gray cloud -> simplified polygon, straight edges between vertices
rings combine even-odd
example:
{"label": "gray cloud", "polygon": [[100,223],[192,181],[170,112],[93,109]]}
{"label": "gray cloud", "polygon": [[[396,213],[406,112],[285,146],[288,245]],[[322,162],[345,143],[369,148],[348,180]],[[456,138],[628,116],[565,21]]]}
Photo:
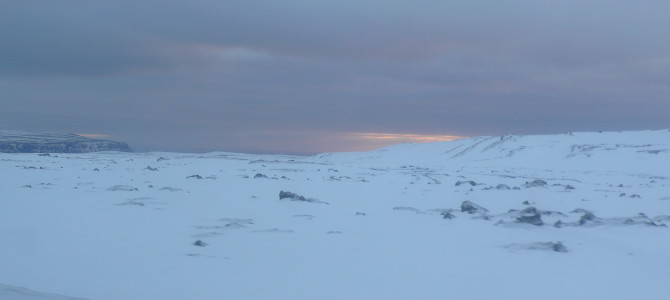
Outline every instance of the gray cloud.
{"label": "gray cloud", "polygon": [[7,128],[111,134],[143,150],[206,151],[217,149],[256,152],[320,152],[334,140],[345,140],[346,132],[375,132],[466,135],[517,133],[548,133],[584,130],[618,130],[668,127],[667,117],[670,113],[670,23],[665,15],[670,6],[666,1],[423,1],[340,1],[327,3],[299,1],[122,1],[99,3],[87,1],[9,1],[0,5],[0,102],[0,126]]}

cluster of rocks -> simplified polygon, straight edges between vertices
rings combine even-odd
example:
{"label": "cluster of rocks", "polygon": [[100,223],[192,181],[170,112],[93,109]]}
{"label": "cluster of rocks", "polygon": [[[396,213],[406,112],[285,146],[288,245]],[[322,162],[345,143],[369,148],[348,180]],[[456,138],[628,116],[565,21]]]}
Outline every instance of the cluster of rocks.
{"label": "cluster of rocks", "polygon": [[[592,211],[580,208],[570,211],[570,214],[578,214],[577,219],[572,221],[564,221],[564,219],[569,219],[569,215],[561,212],[548,210],[541,210],[533,206],[529,206],[521,210],[511,209],[505,213],[493,215],[489,214],[489,210],[471,201],[467,200],[462,202],[460,212],[472,215],[476,218],[485,220],[498,219],[495,225],[523,224],[527,224],[535,226],[541,226],[549,224],[553,224],[554,227],[559,228],[566,226],[587,226],[610,225],[642,225],[658,227],[668,227],[664,222],[670,221],[670,216],[659,216],[652,218],[643,213],[639,213],[637,216],[629,217],[601,218],[596,216]],[[442,210],[441,215],[446,219],[451,219],[457,217],[452,213],[456,210]],[[543,217],[552,220],[548,223]],[[523,203],[528,205],[528,202]]]}
{"label": "cluster of rocks", "polygon": [[116,185],[107,189],[109,191],[139,191],[139,189],[138,188],[126,185]]}
{"label": "cluster of rocks", "polygon": [[[509,185],[505,184],[498,184],[494,186],[493,185],[483,188],[483,190],[521,190],[521,188],[530,188],[547,187],[550,185],[544,180],[540,179],[536,179],[531,181],[527,181],[519,186],[510,187]],[[482,183],[478,183],[474,181],[470,180],[464,180],[455,182],[455,186],[468,185],[472,187],[480,185],[485,185]],[[574,190],[575,188],[574,186],[567,184],[558,184],[558,183],[551,186],[562,186],[566,190]]]}

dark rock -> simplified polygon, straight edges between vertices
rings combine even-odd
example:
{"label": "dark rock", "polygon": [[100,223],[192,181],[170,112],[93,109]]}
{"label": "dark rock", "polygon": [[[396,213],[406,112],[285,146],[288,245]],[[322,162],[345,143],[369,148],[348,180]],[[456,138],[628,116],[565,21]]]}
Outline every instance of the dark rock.
{"label": "dark rock", "polygon": [[202,179],[204,178],[200,175],[196,174],[195,175],[191,175],[186,177],[188,179],[192,178],[197,179]]}
{"label": "dark rock", "polygon": [[158,171],[158,168],[154,168],[150,166],[148,166],[144,169],[151,171]]}
{"label": "dark rock", "polygon": [[455,218],[455,216],[449,212],[447,211],[442,212],[441,214],[443,217],[443,219],[451,219]]}
{"label": "dark rock", "polygon": [[253,177],[254,179],[261,178],[269,178],[265,175],[260,173],[258,173]]}
{"label": "dark rock", "polygon": [[521,211],[519,217],[516,218],[516,221],[520,223],[525,223],[537,226],[540,226],[544,224],[541,218],[541,214],[539,210],[532,206],[526,208]]}
{"label": "dark rock", "polygon": [[537,179],[530,182],[526,182],[524,185],[524,187],[530,188],[531,187],[543,187],[547,185],[547,182],[543,180]]}
{"label": "dark rock", "polygon": [[246,225],[235,222],[232,223],[229,223],[225,225],[224,224],[224,228],[231,229],[239,229],[248,227]]}
{"label": "dark rock", "polygon": [[320,201],[316,199],[312,198],[307,198],[301,195],[294,193],[286,191],[280,191],[279,195],[279,199],[281,200],[286,199],[293,201],[300,201],[313,203],[317,203],[328,204],[327,202]]}
{"label": "dark rock", "polygon": [[141,206],[145,206],[145,204],[139,201],[131,200],[126,202],[115,204],[118,205],[122,205],[120,206],[126,205]]}
{"label": "dark rock", "polygon": [[356,212],[356,214],[354,215],[359,216],[366,216],[366,213],[360,212]]}
{"label": "dark rock", "polygon": [[455,184],[455,186],[459,186],[463,184],[468,184],[472,186],[476,186],[478,184],[473,181],[457,181]]}
{"label": "dark rock", "polygon": [[164,188],[160,188],[159,190],[164,191],[170,191],[172,192],[181,191],[181,189],[170,187],[162,187]]}
{"label": "dark rock", "polygon": [[496,187],[496,189],[501,190],[508,190],[511,188],[508,185],[504,184],[498,184]]}
{"label": "dark rock", "polygon": [[551,248],[554,252],[567,253],[568,251],[566,247],[561,243],[563,242],[559,242],[551,243],[550,241]]}
{"label": "dark rock", "polygon": [[300,201],[307,201],[307,200],[304,196],[298,195],[298,194],[286,191],[280,191],[279,195],[279,199],[281,200],[286,199],[290,199]]}
{"label": "dark rock", "polygon": [[208,245],[208,244],[202,241],[202,240],[198,240],[194,242],[193,245],[201,247],[204,247]]}
{"label": "dark rock", "polygon": [[530,205],[529,201],[526,200],[525,202],[524,200],[522,204],[525,205]]}
{"label": "dark rock", "polygon": [[596,217],[594,213],[590,211],[582,209],[577,209],[572,212],[582,213],[582,215],[579,220],[578,223],[580,225],[585,225],[590,223],[599,224],[603,222],[600,218]]}
{"label": "dark rock", "polygon": [[569,190],[574,190],[575,188],[574,187],[570,185],[566,185],[564,189]]}
{"label": "dark rock", "polygon": [[139,191],[139,189],[131,186],[123,185],[116,185],[107,189],[109,191]]}
{"label": "dark rock", "polygon": [[561,220],[557,220],[554,224],[553,226],[556,228],[562,228],[563,224]]}
{"label": "dark rock", "polygon": [[505,247],[514,250],[533,250],[550,251],[562,253],[567,253],[568,250],[563,243],[559,241],[560,242],[541,242],[526,244],[512,244],[504,246]]}
{"label": "dark rock", "polygon": [[489,211],[485,208],[476,204],[471,201],[467,200],[461,203],[461,211],[464,212],[471,214],[480,213],[485,213]]}
{"label": "dark rock", "polygon": [[556,215],[566,217],[568,216],[563,213],[558,211],[544,211],[545,210],[541,211],[541,215],[552,216]]}
{"label": "dark rock", "polygon": [[578,209],[575,209],[569,212],[572,213],[581,213],[592,212],[589,210],[580,208],[576,208]]}

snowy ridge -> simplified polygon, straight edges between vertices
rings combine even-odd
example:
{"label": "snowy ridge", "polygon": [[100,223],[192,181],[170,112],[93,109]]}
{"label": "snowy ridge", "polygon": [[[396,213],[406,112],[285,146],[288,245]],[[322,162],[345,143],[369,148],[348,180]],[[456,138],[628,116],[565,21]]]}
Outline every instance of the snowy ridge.
{"label": "snowy ridge", "polygon": [[634,299],[665,300],[669,294],[670,202],[670,132],[662,130],[613,133],[579,133],[562,135],[482,137],[442,143],[398,145],[370,152],[321,154],[316,156],[256,155],[217,152],[204,154],[164,153],[0,154],[1,181],[0,222],[0,297],[15,286],[90,299],[535,299]]}
{"label": "snowy ridge", "polygon": [[[556,168],[591,168],[595,166],[599,168],[641,170],[658,169],[660,163],[670,163],[670,130],[657,130],[653,131],[606,132],[598,133],[569,133],[558,135],[534,135],[522,136],[514,135],[477,137],[447,142],[440,142],[421,144],[406,144],[396,145],[366,153],[347,153],[327,154],[319,156],[331,161],[338,161],[369,164],[412,164],[424,166],[445,166],[464,163],[480,165],[488,165],[511,166],[516,163],[526,164],[530,163],[539,168],[547,167]],[[631,164],[631,158],[634,158],[635,164]]]}

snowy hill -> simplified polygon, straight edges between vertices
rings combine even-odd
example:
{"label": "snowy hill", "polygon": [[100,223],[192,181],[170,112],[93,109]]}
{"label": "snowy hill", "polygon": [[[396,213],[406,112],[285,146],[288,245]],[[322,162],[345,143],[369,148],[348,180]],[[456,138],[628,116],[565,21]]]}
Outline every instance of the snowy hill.
{"label": "snowy hill", "polygon": [[107,151],[117,151],[130,152],[131,150],[127,144],[119,142],[104,140],[92,139],[73,134],[36,133],[32,132],[8,130],[0,130],[0,152],[7,153],[81,153]]}
{"label": "snowy hill", "polygon": [[19,290],[27,300],[32,290],[48,292],[44,297],[57,294],[93,299],[654,299],[667,299],[670,259],[670,130],[609,133],[577,133],[564,135],[480,137],[450,142],[397,145],[369,152],[322,154],[310,157],[224,153],[192,154],[172,153],[0,154],[2,200],[0,204],[0,296]]}
{"label": "snowy hill", "polygon": [[670,152],[670,130],[607,132],[597,133],[568,133],[560,135],[540,135],[520,136],[514,135],[477,137],[449,142],[442,142],[419,144],[401,144],[365,153],[347,153],[327,154],[320,156],[326,159],[330,156],[349,162],[372,164],[376,163],[401,165],[410,163],[419,165],[444,166],[452,166],[457,163],[493,166],[511,166],[521,164],[528,166],[560,168],[599,168],[618,169],[622,168],[648,170],[648,168],[661,167],[656,163],[657,159],[665,159]]}

